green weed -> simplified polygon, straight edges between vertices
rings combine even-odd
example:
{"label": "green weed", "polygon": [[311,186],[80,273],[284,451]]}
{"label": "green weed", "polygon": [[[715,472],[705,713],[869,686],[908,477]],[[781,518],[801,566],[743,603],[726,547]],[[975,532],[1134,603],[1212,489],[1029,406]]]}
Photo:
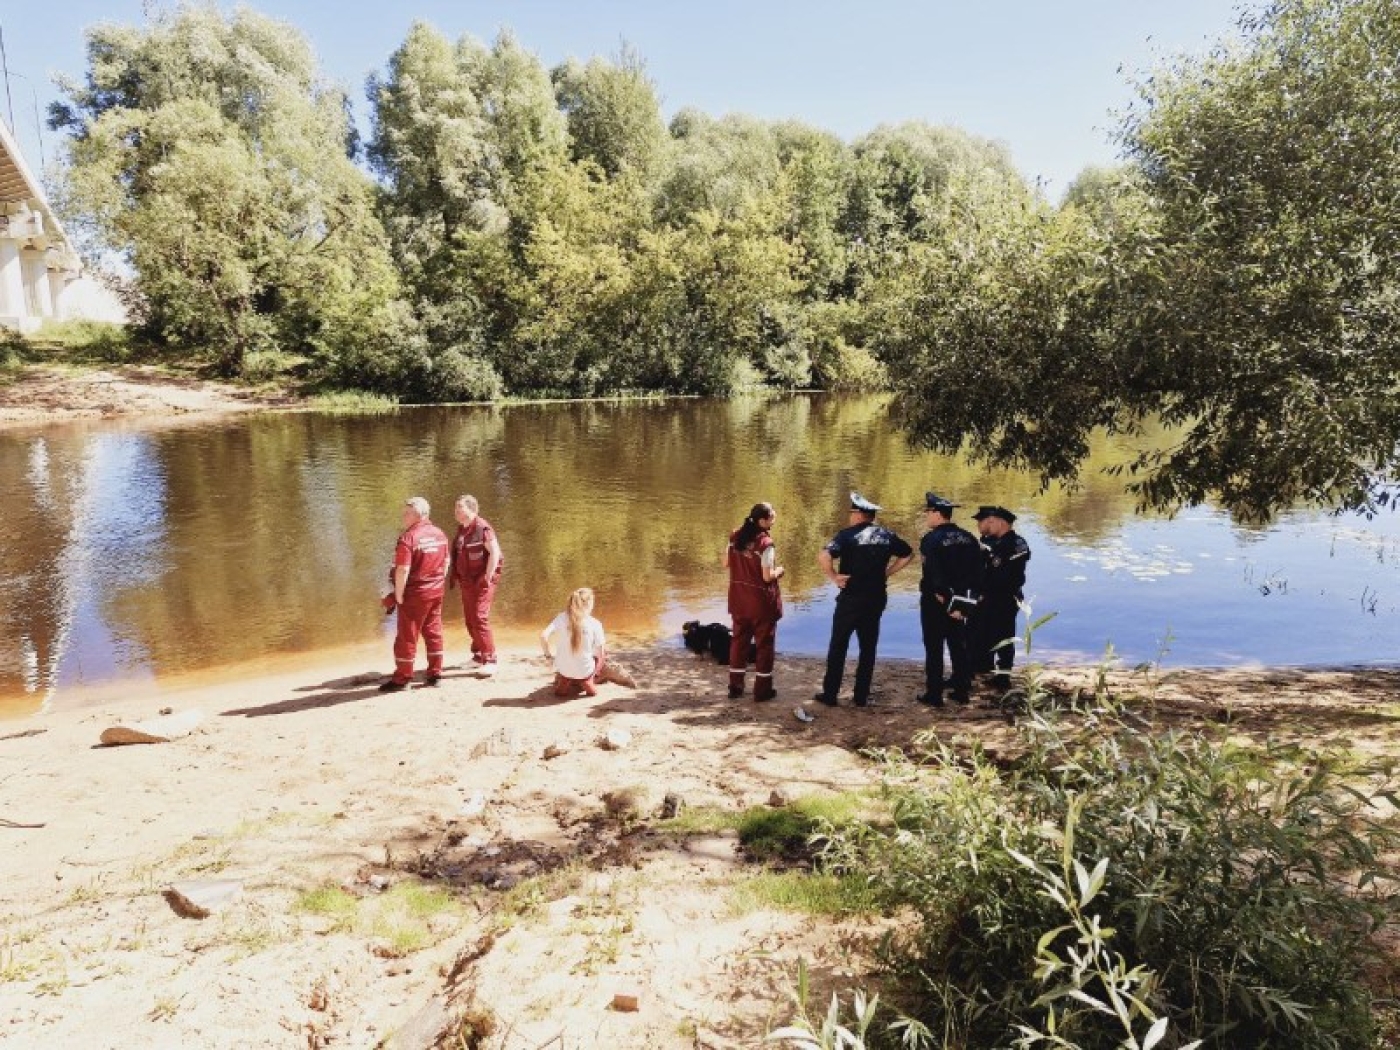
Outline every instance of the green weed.
{"label": "green weed", "polygon": [[863,877],[855,874],[836,875],[789,870],[777,872],[767,871],[749,877],[733,887],[732,896],[733,905],[740,914],[769,909],[819,916],[838,917],[873,913],[878,909],[878,900]]}
{"label": "green weed", "polygon": [[316,411],[333,414],[382,414],[396,411],[399,403],[391,396],[364,391],[351,391],[337,390],[320,393],[311,398],[310,407]]}
{"label": "green weed", "polygon": [[603,889],[588,896],[574,908],[572,915],[577,931],[585,937],[587,944],[584,955],[576,970],[586,974],[595,974],[617,962],[624,940],[634,931],[634,916],[638,899],[637,886],[617,878],[610,878]]}
{"label": "green weed", "polygon": [[499,914],[506,921],[532,918],[545,905],[577,893],[584,883],[586,869],[582,863],[575,861],[524,880],[501,895]]}

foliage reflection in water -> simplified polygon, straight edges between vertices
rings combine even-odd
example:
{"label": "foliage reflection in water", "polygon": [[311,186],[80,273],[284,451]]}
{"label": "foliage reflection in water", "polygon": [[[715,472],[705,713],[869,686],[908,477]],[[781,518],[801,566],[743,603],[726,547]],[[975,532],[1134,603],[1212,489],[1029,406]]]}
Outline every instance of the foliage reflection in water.
{"label": "foliage reflection in water", "polygon": [[[1016,509],[1034,550],[1029,589],[1038,612],[1058,610],[1043,656],[1093,660],[1109,640],[1129,660],[1151,659],[1170,630],[1170,663],[1211,665],[1392,663],[1400,658],[1400,524],[1392,514],[1370,521],[1303,510],[1287,514],[1266,531],[1240,527],[1207,507],[1169,519],[1134,516],[1132,500],[1104,470],[1130,458],[1126,444],[1100,440],[1078,490],[1040,489],[1034,476],[911,451],[890,425],[882,399],[799,396],[774,400],[551,404],[404,410],[387,416],[271,415],[175,429],[102,425],[0,435],[0,488],[7,509],[0,530],[0,588],[7,613],[0,635],[0,695],[14,712],[87,685],[135,681],[374,640],[386,630],[377,603],[405,495],[426,494],[450,534],[453,497],[471,491],[501,535],[508,562],[494,617],[509,641],[538,631],[576,585],[596,588],[600,615],[616,637],[674,637],[684,618],[724,619],[725,577],[717,562],[726,536],[756,499],[773,501],[789,609],[779,633],[780,652],[823,653],[832,597],[814,562],[817,550],[844,521],[845,492],[857,487],[885,505],[884,522],[915,541],[923,494],[930,487],[965,504],[957,519],[968,525],[975,504],[997,502]],[[882,633],[881,653],[919,657],[916,565],[898,577]],[[460,655],[466,637],[449,597],[449,647]]]}

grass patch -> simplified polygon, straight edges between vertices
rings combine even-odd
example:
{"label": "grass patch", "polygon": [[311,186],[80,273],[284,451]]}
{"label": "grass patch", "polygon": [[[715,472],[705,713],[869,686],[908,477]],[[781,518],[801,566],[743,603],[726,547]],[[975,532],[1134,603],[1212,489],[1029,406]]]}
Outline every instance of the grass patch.
{"label": "grass patch", "polygon": [[431,921],[439,916],[460,914],[461,906],[451,894],[443,889],[412,881],[402,881],[381,894],[369,897],[358,897],[337,886],[324,886],[305,891],[298,896],[293,906],[295,911],[331,920],[328,932],[343,932],[382,940],[395,956],[410,954],[437,942],[440,938]]}
{"label": "grass patch", "polygon": [[401,882],[388,891],[382,899],[413,919],[425,920],[454,910],[457,906],[455,901],[449,893],[441,888],[414,882]]}
{"label": "grass patch", "polygon": [[738,811],[709,806],[697,806],[683,809],[674,817],[656,822],[654,826],[655,830],[683,837],[718,833],[737,830],[744,814]]}
{"label": "grass patch", "polygon": [[64,906],[77,906],[97,902],[109,895],[105,874],[100,874],[85,884],[74,886],[69,892],[64,901]]}
{"label": "grass patch", "polygon": [[783,808],[755,807],[744,812],[737,821],[740,843],[751,858],[760,861],[801,859],[810,855],[810,841],[813,835],[828,829],[845,827],[864,817],[868,820],[873,798],[868,792],[845,792],[837,794],[802,796]]}
{"label": "grass patch", "polygon": [[384,414],[396,411],[399,406],[396,399],[388,395],[362,391],[348,391],[340,390],[316,394],[310,400],[310,407],[316,411],[332,414]]}
{"label": "grass patch", "polygon": [[789,870],[760,872],[733,887],[732,903],[739,915],[762,910],[776,910],[817,916],[836,917],[870,914],[878,910],[874,894],[864,877],[856,874],[834,875]]}
{"label": "grass patch", "polygon": [[361,900],[338,886],[322,886],[300,893],[294,904],[294,910],[318,916],[332,920],[332,930],[347,930],[353,928]]}
{"label": "grass patch", "polygon": [[132,358],[134,349],[130,331],[124,324],[86,320],[53,321],[47,319],[39,329],[25,338],[28,359],[54,363],[85,364],[108,364],[125,362]]}

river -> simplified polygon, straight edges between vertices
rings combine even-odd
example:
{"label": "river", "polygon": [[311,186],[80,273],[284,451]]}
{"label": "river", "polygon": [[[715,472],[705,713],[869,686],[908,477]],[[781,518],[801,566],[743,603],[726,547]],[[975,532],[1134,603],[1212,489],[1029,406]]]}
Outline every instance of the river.
{"label": "river", "polygon": [[[779,653],[824,653],[833,595],[815,564],[816,552],[845,519],[846,493],[854,487],[887,507],[881,521],[916,543],[927,488],[962,502],[962,525],[979,502],[1010,506],[1033,549],[1028,591],[1035,616],[1057,614],[1034,638],[1034,654],[1049,661],[1094,661],[1110,643],[1123,659],[1192,666],[1393,664],[1400,660],[1400,520],[1391,512],[1370,520],[1298,508],[1264,528],[1248,527],[1207,506],[1169,518],[1140,514],[1107,469],[1132,455],[1125,442],[1098,440],[1079,488],[1041,490],[1035,477],[911,450],[891,427],[881,398],[801,395],[772,399],[636,401],[406,409],[383,415],[273,413],[178,426],[109,421],[0,433],[0,593],[6,613],[0,632],[0,714],[71,702],[97,686],[121,690],[194,672],[213,672],[383,640],[382,670],[390,669],[386,623],[377,606],[405,496],[425,495],[450,536],[453,498],[470,491],[500,534],[507,565],[493,617],[508,643],[532,639],[578,585],[596,589],[599,615],[614,637],[675,645],[684,619],[725,620],[725,574],[718,564],[726,536],[758,499],[774,502],[787,608],[779,633]],[[884,656],[919,657],[916,564],[896,578],[880,642]],[[449,664],[463,656],[465,636],[458,609],[449,615]]]}

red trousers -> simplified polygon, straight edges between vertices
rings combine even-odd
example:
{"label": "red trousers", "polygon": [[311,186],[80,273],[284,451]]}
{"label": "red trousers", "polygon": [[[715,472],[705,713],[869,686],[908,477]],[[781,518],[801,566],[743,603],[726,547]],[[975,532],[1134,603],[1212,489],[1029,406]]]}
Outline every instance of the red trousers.
{"label": "red trousers", "polygon": [[583,679],[573,679],[556,672],[553,692],[555,696],[570,697],[578,695],[593,696],[597,695],[596,685],[602,681],[605,667],[605,656],[595,656],[595,668],[594,673],[591,677]]}
{"label": "red trousers", "polygon": [[734,618],[730,654],[729,686],[733,690],[742,691],[744,687],[749,647],[752,642],[756,650],[754,700],[768,700],[774,695],[773,670],[775,658],[776,620],[757,620]]}
{"label": "red trousers", "polygon": [[444,647],[442,620],[442,596],[429,598],[407,596],[397,610],[397,630],[394,646],[395,667],[393,681],[406,685],[412,678],[420,633],[427,649],[427,675],[440,676],[443,667]]}
{"label": "red trousers", "polygon": [[477,663],[496,663],[497,655],[489,620],[490,610],[499,579],[498,575],[489,580],[484,577],[459,579],[464,620],[472,642],[472,656]]}

